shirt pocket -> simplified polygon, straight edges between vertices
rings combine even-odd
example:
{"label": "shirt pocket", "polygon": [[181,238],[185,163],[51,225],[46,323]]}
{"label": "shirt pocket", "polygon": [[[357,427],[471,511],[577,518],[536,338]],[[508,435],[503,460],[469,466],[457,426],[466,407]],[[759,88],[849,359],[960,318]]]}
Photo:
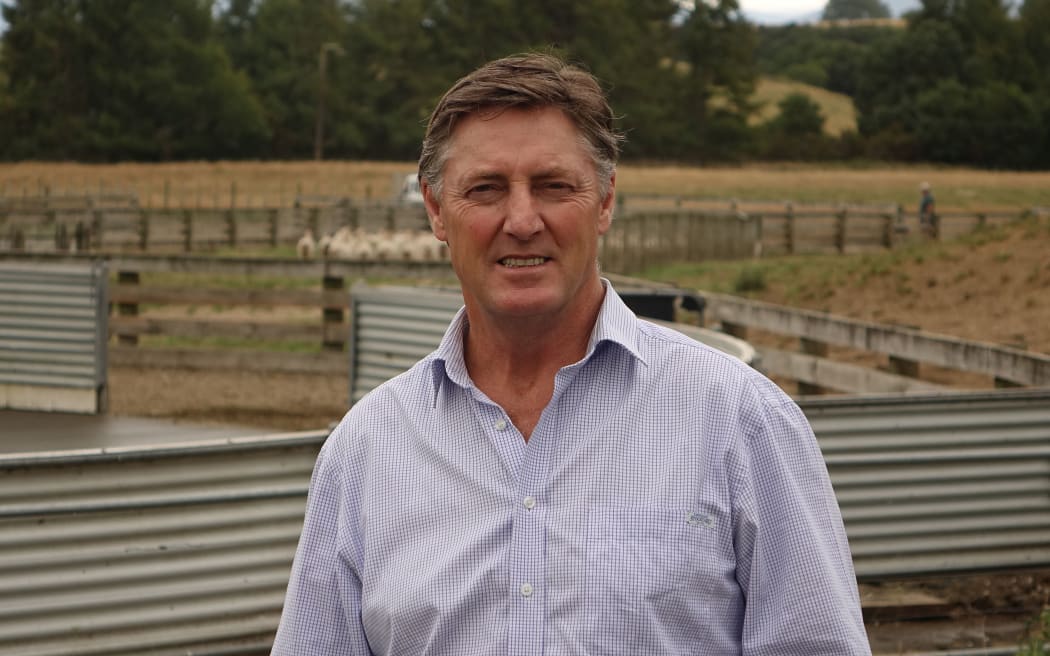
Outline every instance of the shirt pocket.
{"label": "shirt pocket", "polygon": [[712,616],[712,604],[725,610],[726,596],[735,589],[731,559],[726,558],[729,527],[714,512],[673,507],[597,507],[589,512],[587,530],[588,542],[586,584],[588,654],[656,653],[669,654],[680,653],[683,645],[691,642],[687,636],[700,637],[717,618]]}

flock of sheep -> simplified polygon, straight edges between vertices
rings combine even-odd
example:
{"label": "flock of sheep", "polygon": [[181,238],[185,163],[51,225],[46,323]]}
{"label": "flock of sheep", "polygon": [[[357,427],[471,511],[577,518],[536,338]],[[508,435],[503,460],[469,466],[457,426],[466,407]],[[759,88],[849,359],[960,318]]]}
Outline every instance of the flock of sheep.
{"label": "flock of sheep", "polygon": [[448,259],[447,246],[427,230],[385,230],[371,233],[358,228],[341,227],[332,234],[324,234],[317,240],[309,227],[299,240],[296,248],[299,259],[323,258],[374,261],[442,261]]}

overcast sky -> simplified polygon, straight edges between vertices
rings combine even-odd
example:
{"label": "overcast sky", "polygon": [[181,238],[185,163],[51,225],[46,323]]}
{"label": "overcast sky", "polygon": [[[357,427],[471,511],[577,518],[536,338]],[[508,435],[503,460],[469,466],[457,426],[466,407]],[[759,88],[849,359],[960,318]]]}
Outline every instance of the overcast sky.
{"label": "overcast sky", "polygon": [[740,0],[739,4],[744,12],[783,13],[805,13],[815,11],[819,11],[823,9],[825,2],[821,0]]}

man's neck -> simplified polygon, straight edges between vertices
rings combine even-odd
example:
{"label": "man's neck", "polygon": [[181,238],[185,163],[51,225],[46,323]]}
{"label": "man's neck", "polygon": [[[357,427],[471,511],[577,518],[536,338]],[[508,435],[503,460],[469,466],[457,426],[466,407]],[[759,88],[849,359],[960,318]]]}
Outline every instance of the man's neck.
{"label": "man's neck", "polygon": [[468,371],[474,384],[508,412],[526,439],[552,395],[555,375],[561,368],[576,362],[585,356],[593,329],[606,292],[603,286],[598,294],[591,294],[584,307],[577,306],[568,316],[502,320],[496,320],[486,317],[471,317],[464,345],[464,354]]}

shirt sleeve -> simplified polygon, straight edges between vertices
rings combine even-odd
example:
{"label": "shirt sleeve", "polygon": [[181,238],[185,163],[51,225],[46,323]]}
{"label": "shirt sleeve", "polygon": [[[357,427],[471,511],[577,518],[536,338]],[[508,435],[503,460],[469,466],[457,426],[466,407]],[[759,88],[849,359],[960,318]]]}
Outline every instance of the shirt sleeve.
{"label": "shirt sleeve", "polygon": [[741,641],[744,656],[869,656],[870,648],[864,627],[852,560],[841,516],[819,447],[806,418],[796,404],[784,395],[779,399],[763,397],[760,410],[747,421],[747,441],[739,461],[733,467],[738,484],[736,538],[738,580],[746,598]]}
{"label": "shirt sleeve", "polygon": [[303,529],[294,560],[280,623],[271,654],[275,656],[363,656],[371,654],[361,621],[361,581],[350,559],[353,547],[350,530],[347,491],[336,466],[331,436],[317,459],[311,480]]}

